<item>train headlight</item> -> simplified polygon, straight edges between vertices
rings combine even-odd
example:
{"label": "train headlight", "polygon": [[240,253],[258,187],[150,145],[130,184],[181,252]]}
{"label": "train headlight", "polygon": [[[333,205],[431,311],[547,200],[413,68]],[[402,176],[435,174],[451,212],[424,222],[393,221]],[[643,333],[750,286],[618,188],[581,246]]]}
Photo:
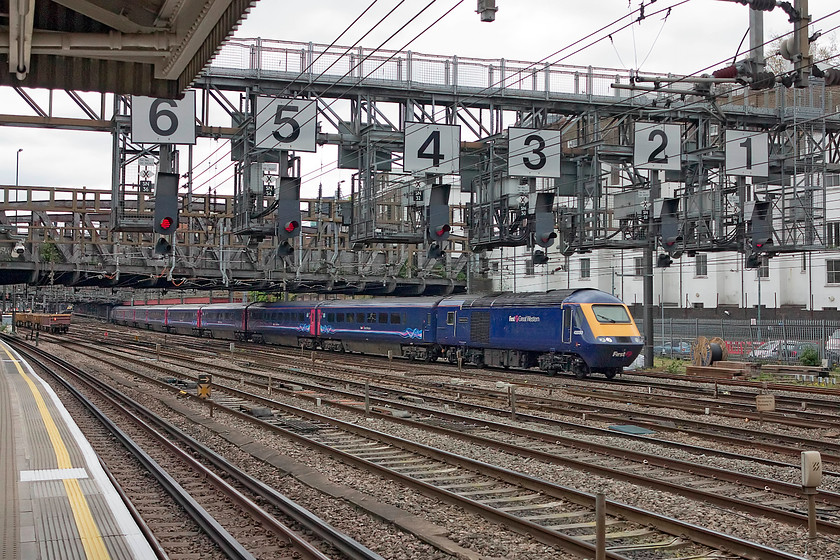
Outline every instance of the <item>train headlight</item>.
{"label": "train headlight", "polygon": [[614,341],[613,337],[605,336],[601,336],[596,338],[597,342],[604,343],[613,343]]}
{"label": "train headlight", "polygon": [[644,338],[641,336],[633,336],[635,337],[631,337],[632,342],[634,343],[638,343],[640,344],[644,342]]}

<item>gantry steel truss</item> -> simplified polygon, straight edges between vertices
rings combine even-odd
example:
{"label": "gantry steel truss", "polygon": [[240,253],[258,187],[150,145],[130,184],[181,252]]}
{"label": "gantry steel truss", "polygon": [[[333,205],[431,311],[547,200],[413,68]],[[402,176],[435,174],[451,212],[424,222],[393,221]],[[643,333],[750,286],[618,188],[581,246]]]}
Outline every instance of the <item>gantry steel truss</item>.
{"label": "gantry steel truss", "polygon": [[[4,188],[5,211],[0,227],[10,264],[2,282],[131,285],[150,287],[260,288],[271,290],[401,294],[444,293],[464,289],[481,274],[469,255],[496,247],[525,245],[534,192],[554,192],[561,251],[566,253],[611,248],[651,248],[654,203],[662,197],[678,198],[684,251],[744,250],[745,205],[751,199],[772,201],[776,252],[822,249],[824,243],[826,174],[840,171],[840,126],[832,94],[819,79],[803,90],[727,91],[713,88],[700,92],[676,83],[658,92],[633,92],[634,76],[624,71],[500,60],[483,60],[272,41],[254,40],[229,42],[194,86],[199,93],[198,135],[232,141],[236,164],[234,197],[193,193],[191,152],[185,173],[189,187],[172,257],[160,258],[152,253],[150,198],[139,177],[142,158],[159,158],[159,145],[136,146],[130,140],[129,101],[118,96],[107,118],[104,97],[98,112],[85,105],[88,119],[56,118],[28,98],[38,116],[0,116],[0,124],[107,130],[114,135],[114,176],[112,193],[49,189],[39,196],[33,188]],[[249,148],[249,121],[256,95],[300,97],[319,101],[319,143],[339,146],[338,167],[354,170],[348,193],[305,200],[304,230],[293,258],[278,258],[276,238],[252,233],[271,229],[272,182],[255,191],[251,184],[264,180],[253,165],[273,161]],[[405,121],[461,125],[461,175],[440,178],[407,174],[401,168]],[[523,181],[506,175],[508,126],[561,130],[563,159],[561,177]],[[681,125],[681,170],[655,173],[633,167],[633,128],[638,121]],[[428,258],[423,247],[426,200],[414,194],[436,181],[456,184],[462,194],[451,201],[453,233],[446,258]],[[770,175],[765,179],[732,177],[724,171],[724,134],[730,128],[770,134]],[[27,248],[20,263],[12,254],[12,244],[21,240]],[[243,214],[245,190],[259,194]],[[17,223],[10,216],[13,209],[19,210]],[[225,122],[214,121],[221,109]]]}

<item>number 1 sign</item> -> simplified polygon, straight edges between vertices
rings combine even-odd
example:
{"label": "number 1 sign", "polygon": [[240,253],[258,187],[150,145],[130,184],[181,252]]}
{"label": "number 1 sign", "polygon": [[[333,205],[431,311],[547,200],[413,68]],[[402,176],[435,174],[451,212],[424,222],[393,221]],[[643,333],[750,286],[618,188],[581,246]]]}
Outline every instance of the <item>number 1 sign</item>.
{"label": "number 1 sign", "polygon": [[634,167],[641,169],[664,170],[681,170],[681,126],[676,124],[667,124],[636,122],[635,126],[634,143]]}
{"label": "number 1 sign", "polygon": [[455,125],[446,125],[406,122],[405,127],[404,158],[403,167],[406,172],[423,172],[441,174],[454,174],[459,173],[460,137],[460,127]]}
{"label": "number 1 sign", "polygon": [[769,171],[769,137],[767,133],[742,130],[726,130],[725,137],[725,157],[726,173],[729,175],[759,177],[768,177]]}

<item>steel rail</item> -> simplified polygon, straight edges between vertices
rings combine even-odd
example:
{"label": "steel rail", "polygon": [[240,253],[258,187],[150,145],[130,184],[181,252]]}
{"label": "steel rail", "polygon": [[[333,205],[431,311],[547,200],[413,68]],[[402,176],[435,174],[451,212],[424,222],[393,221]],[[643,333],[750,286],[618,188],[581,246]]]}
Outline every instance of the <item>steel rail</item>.
{"label": "steel rail", "polygon": [[[51,368],[40,360],[46,359],[83,382],[136,423],[174,455],[250,514],[264,527],[289,541],[303,558],[310,560],[331,560],[294,531],[258,506],[189,454],[176,446],[159,432],[126,408],[106,392],[126,401],[130,399],[72,365],[37,349],[30,348],[24,349],[17,343],[16,349],[48,372]],[[215,541],[220,538],[219,547],[230,557],[245,560],[255,560],[254,556],[234,538],[161,467],[138,446],[94,405],[65,380],[56,374],[57,379],[97,417],[167,489],[178,490],[173,496],[185,510],[203,514],[196,521]],[[142,412],[148,419],[155,415],[146,409]],[[382,560],[379,555],[363,557]]]}
{"label": "steel rail", "polygon": [[[230,388],[225,388],[233,394],[246,397],[252,402],[263,404],[320,422],[332,425],[339,429],[377,440],[430,457],[476,471],[491,477],[557,498],[568,499],[587,507],[593,507],[594,496],[470,459],[399,438],[343,422]],[[673,519],[664,518],[659,522],[662,516],[631,507],[623,516],[625,505],[617,502],[609,502],[608,512],[643,525],[670,527],[675,535],[690,535],[695,542],[719,549],[725,549],[736,552],[746,558],[788,559],[800,557]],[[290,431],[255,418],[248,413],[228,407],[226,412],[269,429],[338,457],[347,462],[378,471],[384,475],[472,510],[499,521],[522,523],[523,520],[479,503],[404,475]],[[526,521],[525,527],[541,541],[546,535],[556,542],[557,533]],[[180,390],[149,376],[148,380],[173,392]],[[586,550],[572,547],[571,551],[591,553],[588,543],[583,543]],[[198,398],[188,393],[187,398]],[[145,367],[155,367],[144,362]]]}

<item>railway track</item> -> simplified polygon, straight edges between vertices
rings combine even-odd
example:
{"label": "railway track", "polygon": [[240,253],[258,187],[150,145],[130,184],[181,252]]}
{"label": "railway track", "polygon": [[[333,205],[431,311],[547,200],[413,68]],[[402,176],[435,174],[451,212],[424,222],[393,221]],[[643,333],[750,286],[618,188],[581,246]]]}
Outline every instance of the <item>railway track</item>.
{"label": "railway track", "polygon": [[[660,414],[633,411],[590,401],[578,403],[546,394],[542,396],[533,394],[534,387],[530,387],[532,393],[516,395],[516,408],[521,413],[527,411],[544,415],[558,415],[617,424],[632,424],[659,432],[678,433],[740,447],[747,441],[752,448],[761,449],[769,453],[781,453],[797,461],[802,449],[820,450],[827,473],[840,469],[840,444],[823,440],[775,433],[767,433],[763,430],[720,425],[713,422],[665,417]],[[359,367],[353,374],[359,378],[379,381],[371,384],[374,391],[392,393],[395,397],[420,398],[447,395],[450,401],[442,404],[467,409],[470,402],[490,402],[494,408],[509,406],[510,396],[508,391],[461,385],[454,386],[408,377],[379,369],[374,372]],[[266,371],[285,372],[294,383],[301,383],[301,376],[311,379],[316,389],[324,384],[351,383],[360,391],[365,383],[337,379],[316,373],[314,369],[347,372],[347,367],[320,361],[313,366],[312,361],[297,359],[292,366],[288,359],[268,357],[263,361],[258,353],[248,351],[249,364]],[[177,363],[197,354],[160,350],[160,356]],[[249,367],[228,368],[220,365],[214,365],[218,370],[240,378]],[[586,391],[581,392],[573,387],[565,387],[562,392],[588,396]],[[567,422],[564,428],[585,431],[587,427]],[[705,417],[704,410],[698,407],[695,413]],[[709,410],[710,414],[717,414],[717,410]],[[555,390],[548,386],[546,393]],[[264,379],[268,379],[268,374],[262,374]]]}
{"label": "railway track", "polygon": [[[299,437],[327,452],[339,455],[344,461],[376,466],[379,471],[393,479],[416,486],[449,500],[459,496],[468,500],[466,504],[459,502],[462,506],[505,521],[506,525],[512,523],[514,519],[499,517],[502,513],[527,512],[526,516],[516,516],[519,520],[538,524],[542,530],[526,525],[520,529],[537,532],[539,540],[548,538],[543,531],[569,530],[573,539],[591,541],[593,536],[584,529],[592,526],[591,495],[587,504],[579,494],[561,496],[579,506],[587,505],[589,509],[575,508],[573,518],[569,518],[570,503],[559,502],[561,487],[525,478],[513,480],[510,471],[499,472],[486,465],[476,464],[468,459],[378,433],[372,434],[363,428],[283,405],[274,401],[241,392],[231,387],[224,387],[229,396],[216,397],[215,405],[223,405],[225,410],[259,423],[272,425],[292,437]],[[638,520],[634,516],[610,522],[625,527],[620,531],[612,531],[613,542],[618,539],[641,538],[645,544],[625,544],[619,549],[625,552],[650,546],[652,534],[640,528],[626,528],[629,521]],[[691,546],[706,544],[705,536]],[[661,547],[665,541],[661,536],[655,540]],[[685,553],[686,543],[681,542],[678,547]],[[154,364],[136,364],[154,368]],[[756,557],[768,557],[764,551]],[[610,509],[619,505],[610,503]],[[457,486],[445,487],[453,482]],[[665,549],[676,545],[670,543]]]}
{"label": "railway track", "polygon": [[[256,557],[228,531],[201,503],[230,504],[238,509],[226,512],[225,519],[229,524],[235,519],[238,530],[251,542],[258,541],[258,556],[291,552],[297,557],[312,560],[328,560],[338,552],[341,558],[364,560],[384,560],[381,556],[334,529],[330,525],[228,462],[223,458],[106,383],[76,367],[36,348],[23,345],[10,339],[10,343],[29,360],[48,372],[79,400],[140,462],[215,543],[227,558],[249,560]],[[97,398],[122,415],[123,419],[130,419],[152,439],[157,447],[165,449],[180,465],[166,469],[152,458],[71,384],[63,376],[71,377],[96,394]],[[167,517],[165,522],[151,522],[151,533],[164,532],[174,524]],[[266,504],[286,517],[283,521],[265,509]],[[316,539],[318,545],[333,553],[329,557],[311,542]],[[201,480],[201,484],[176,482],[176,478],[185,481]],[[297,531],[286,524],[290,521],[299,526]],[[305,537],[298,533],[302,528],[311,536]],[[173,444],[171,440],[177,441],[185,450]],[[264,530],[265,536],[254,536]],[[239,488],[232,485],[227,481],[234,481]]]}

